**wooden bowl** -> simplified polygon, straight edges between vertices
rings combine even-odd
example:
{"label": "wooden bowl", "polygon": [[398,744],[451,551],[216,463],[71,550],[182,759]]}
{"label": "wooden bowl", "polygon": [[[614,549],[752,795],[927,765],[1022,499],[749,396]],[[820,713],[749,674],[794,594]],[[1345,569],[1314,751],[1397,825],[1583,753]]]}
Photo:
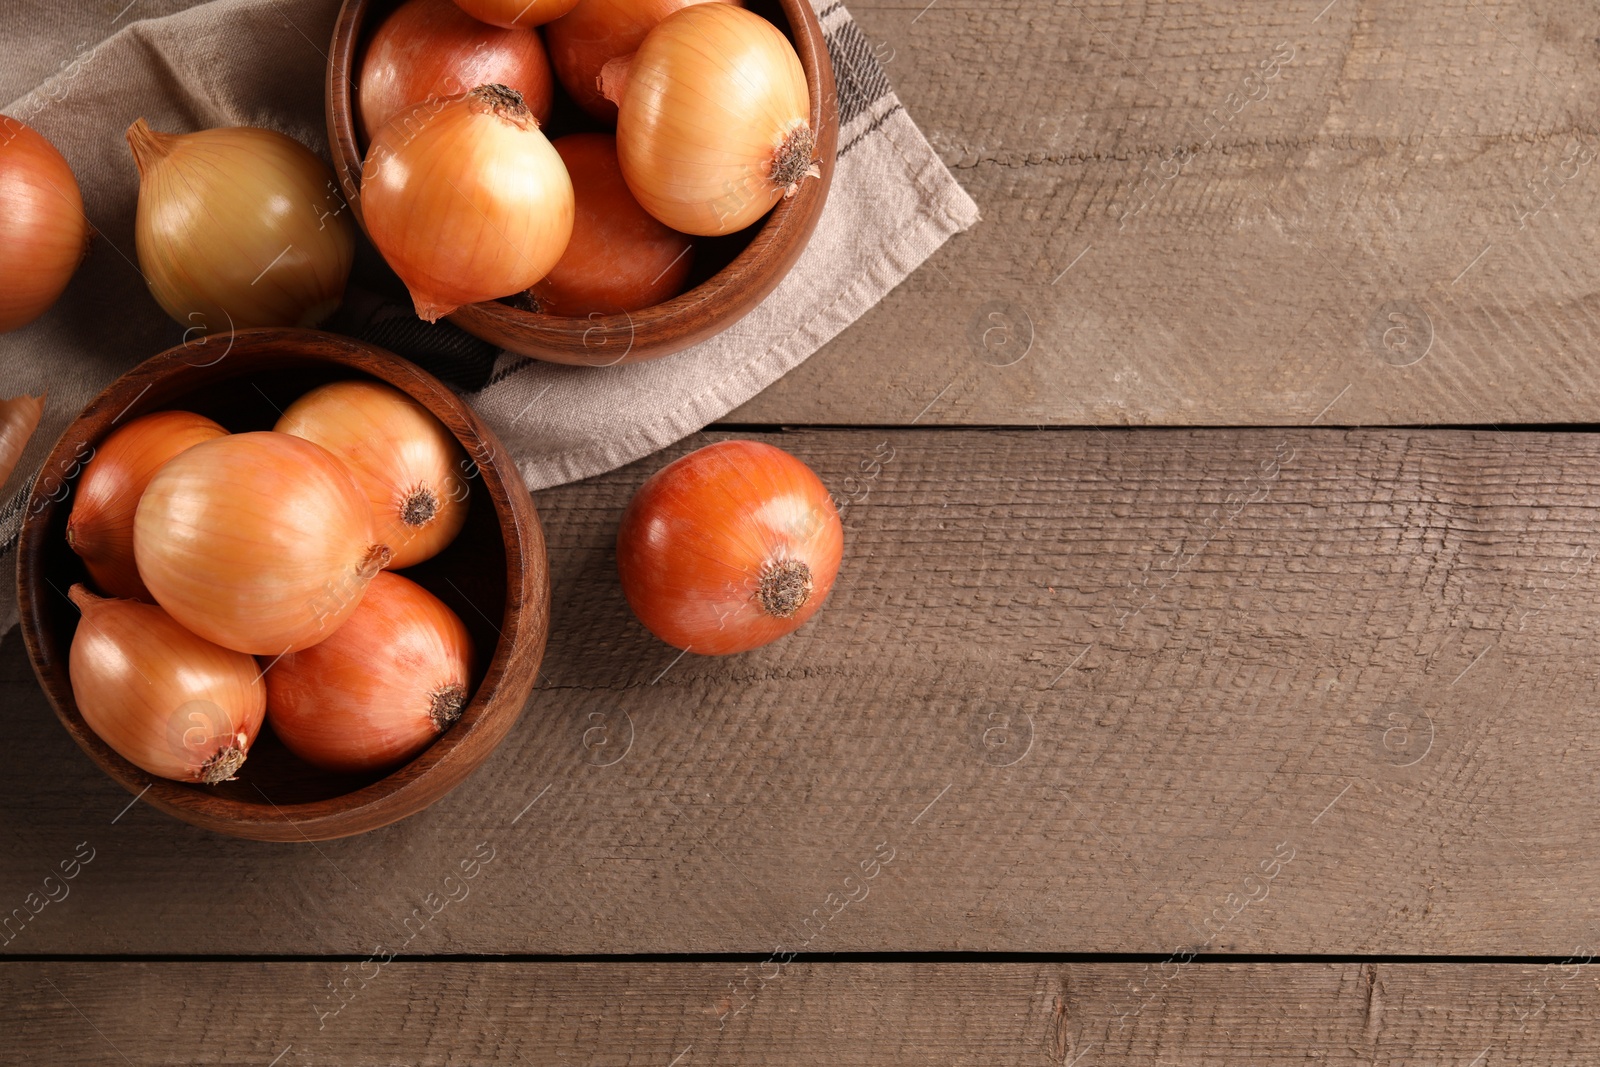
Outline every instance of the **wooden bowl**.
{"label": "wooden bowl", "polygon": [[[667,302],[637,311],[577,318],[538,314],[496,301],[463,306],[449,316],[450,321],[483,340],[528,357],[574,365],[605,366],[643,361],[671,354],[721,332],[752,310],[787,274],[801,254],[822,212],[834,169],[838,130],[837,102],[832,67],[821,26],[808,0],[748,0],[746,6],[770,20],[791,39],[807,76],[813,129],[817,130],[822,177],[804,182],[795,196],[778,204],[764,219],[733,235],[694,238],[695,261],[688,290]],[[358,223],[363,226],[359,201],[361,166],[366,146],[357,129],[355,100],[368,38],[400,0],[344,0],[335,25],[327,77],[326,122],[336,175]],[[557,109],[547,129],[551,136],[603,128],[558,92]]]}
{"label": "wooden bowl", "polygon": [[[253,329],[167,350],[123,375],[89,404],[56,443],[33,489],[19,539],[17,573],[21,628],[35,671],[58,716],[73,738],[108,775],[153,806],[195,825],[238,837],[277,841],[323,840],[369,831],[420,811],[462,782],[504,738],[519,716],[533,685],[546,641],[549,605],[547,564],[542,530],[530,496],[493,433],[442,383],[404,360],[377,348],[331,334],[299,329]],[[471,698],[460,719],[421,754],[393,772],[358,776],[332,775],[301,763],[264,727],[237,779],[214,787],[155,778],[118,755],[88,727],[76,707],[68,673],[69,651],[80,614],[64,595],[75,581],[90,582],[81,562],[64,541],[74,481],[95,444],[133,417],[163,409],[191,410],[215,419],[233,432],[271,428],[282,409],[308,389],[329,381],[354,378],[384,381],[415,399],[450,428],[476,466],[466,525],[441,554],[403,572],[450,605],[470,631],[478,652]]]}

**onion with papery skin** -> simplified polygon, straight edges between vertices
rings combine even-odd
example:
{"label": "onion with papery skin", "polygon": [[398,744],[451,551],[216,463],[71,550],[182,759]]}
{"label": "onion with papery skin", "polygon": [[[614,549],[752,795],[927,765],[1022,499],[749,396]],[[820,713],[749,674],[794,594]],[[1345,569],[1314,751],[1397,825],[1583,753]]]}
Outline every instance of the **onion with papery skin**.
{"label": "onion with papery skin", "polygon": [[742,652],[764,645],[800,627],[818,610],[835,580],[842,555],[842,524],[831,496],[815,474],[801,461],[774,446],[748,441],[725,441],[702,448],[669,464],[641,485],[624,514],[617,539],[617,561],[624,594],[642,624],[674,647],[710,655]]}
{"label": "onion with papery skin", "polygon": [[508,296],[531,287],[557,263],[569,240],[573,221],[573,189],[564,166],[517,93],[500,85],[485,85],[450,100],[420,106],[429,116],[418,127],[408,125],[408,112],[395,117],[376,135],[362,169],[362,211],[369,237],[412,294],[418,316],[431,322],[463,305]]}
{"label": "onion with papery skin", "polygon": [[219,647],[186,630],[159,607],[132,601],[99,598],[77,583],[68,593],[82,613],[69,653],[69,673],[75,703],[86,724],[115,751],[147,773],[170,779],[213,784],[232,778],[244,762],[265,715],[266,691],[258,665],[251,656]]}
{"label": "onion with papery skin", "polygon": [[208,640],[237,651],[272,656],[307,648],[331,634],[353,612],[369,582],[388,563],[390,548],[375,541],[370,505],[343,463],[322,447],[297,437],[272,431],[227,435],[191,447],[158,470],[142,496],[136,513],[134,545],[138,571],[156,600],[177,621]]}
{"label": "onion with papery skin", "polygon": [[4,485],[16,466],[42,415],[45,396],[34,397],[23,395],[0,401],[0,486]]}
{"label": "onion with papery skin", "polygon": [[400,391],[374,382],[346,381],[326,384],[298,399],[284,413],[273,429],[317,443],[343,461],[371,504],[376,538],[391,548],[390,568],[403,568],[434,556],[454,538],[465,522],[469,490],[464,476],[469,464],[462,446],[438,419]]}
{"label": "onion with papery skin", "polygon": [[659,222],[637,204],[620,173],[613,136],[592,133],[568,135],[553,142],[571,177],[575,194],[575,216],[572,236],[564,255],[549,274],[529,291],[539,312],[566,317],[639,310],[665,301],[683,291],[693,262],[691,239]]}
{"label": "onion with papery skin", "polygon": [[464,624],[448,607],[416,583],[390,572],[376,576],[358,608],[332,636],[314,647],[282,657],[266,672],[268,717],[276,734],[295,755],[324,770],[352,773],[386,769],[416,756],[458,719],[469,697],[472,643]]}
{"label": "onion with papery skin", "polygon": [[[551,63],[564,88],[583,109],[595,117],[612,125],[617,122],[617,106],[601,94],[598,83],[604,65],[611,60],[632,54],[658,22],[677,10],[706,0],[580,0],[570,12],[546,26],[544,32]],[[742,6],[739,0],[716,0]]]}
{"label": "onion with papery skin", "polygon": [[684,8],[659,22],[632,57],[611,60],[602,71],[603,93],[619,106],[617,141],[622,172],[639,203],[667,226],[694,235],[722,235],[746,228],[795,191],[806,178],[820,175],[806,77],[792,45],[770,22],[748,11],[721,3],[703,3]]}
{"label": "onion with papery skin", "polygon": [[567,14],[578,0],[454,0],[461,9],[478,20],[501,27],[537,27]]}
{"label": "onion with papery skin", "polygon": [[[493,27],[466,14],[451,0],[408,0],[383,21],[367,46],[357,96],[362,130],[368,142],[390,118],[418,103],[457,96],[481,84],[501,83],[521,94],[527,107],[542,124],[549,119],[555,84],[540,34],[530,29]],[[426,109],[416,121],[426,121]]]}
{"label": "onion with papery skin", "polygon": [[86,254],[92,230],[84,213],[79,187],[68,163],[46,138],[19,120],[0,114],[0,333],[16,329],[34,320],[57,301]]}
{"label": "onion with papery skin", "polygon": [[354,253],[354,229],[328,168],[304,146],[281,133],[252,127],[222,128],[181,135],[154,132],[141,117],[126,134],[141,179],[135,227],[138,262],[153,296],[175,321],[197,332],[221,332],[258,326],[316,326],[331,314],[342,300]]}
{"label": "onion with papery skin", "polygon": [[135,516],[139,501],[152,476],[167,462],[193,445],[228,434],[222,426],[203,416],[183,411],[165,411],[142,416],[119,428],[97,446],[78,483],[66,530],[67,543],[83,560],[98,589],[113,597],[154,601],[136,569],[133,544]]}

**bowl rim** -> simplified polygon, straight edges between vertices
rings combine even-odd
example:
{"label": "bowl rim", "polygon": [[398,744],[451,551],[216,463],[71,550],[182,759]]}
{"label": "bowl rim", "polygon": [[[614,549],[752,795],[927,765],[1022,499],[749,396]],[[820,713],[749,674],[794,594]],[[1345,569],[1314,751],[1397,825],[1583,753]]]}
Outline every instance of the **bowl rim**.
{"label": "bowl rim", "polygon": [[[579,317],[536,314],[493,300],[463,306],[447,316],[448,320],[473,335],[529,358],[570,365],[608,366],[647,361],[676,352],[722,331],[747,314],[782,281],[802,252],[821,217],[836,169],[839,122],[834,72],[821,22],[809,0],[773,0],[786,15],[790,38],[806,74],[812,127],[818,131],[817,152],[822,176],[803,183],[793,197],[782,200],[758,222],[749,242],[720,270],[684,293],[637,311]],[[356,118],[359,73],[355,63],[370,32],[367,23],[375,0],[342,0],[335,22],[326,71],[325,120],[336,182],[362,232],[366,232],[360,209],[360,177],[363,160]],[[726,305],[708,317],[698,309],[717,301]],[[613,344],[626,341],[622,355],[611,359]],[[769,260],[776,246],[787,239],[793,244]]]}
{"label": "bowl rim", "polygon": [[[296,328],[258,328],[233,331],[223,354],[212,358],[200,348],[222,339],[180,343],[139,363],[106,386],[63,430],[31,486],[18,540],[16,574],[20,626],[33,670],[60,722],[100,769],[138,798],[175,817],[207,829],[260,840],[323,840],[373,830],[418,812],[460,784],[490,754],[520,717],[535,682],[548,630],[548,569],[542,527],[521,476],[507,477],[499,464],[510,455],[470,406],[425,370],[379,347],[335,334]],[[158,388],[184,372],[218,366],[235,353],[258,360],[279,354],[299,364],[338,366],[394,386],[441,419],[465,449],[483,481],[482,498],[492,502],[506,557],[506,593],[494,651],[461,718],[419,755],[375,781],[351,791],[316,800],[277,804],[256,786],[266,804],[249,803],[145,772],[114,751],[81,718],[70,685],[68,652],[47,634],[56,611],[53,596],[66,593],[39,570],[53,517],[72,500],[71,493],[43,492],[44,484],[71,485],[81,473],[82,448],[101,442],[123,415],[168,409],[189,391],[262,370],[260,362],[206,376],[168,396]],[[451,423],[458,418],[474,440],[467,439]],[[114,412],[95,434],[87,430]],[[154,389],[157,395],[141,408],[140,403]],[[70,472],[70,477],[57,478],[49,472]]]}

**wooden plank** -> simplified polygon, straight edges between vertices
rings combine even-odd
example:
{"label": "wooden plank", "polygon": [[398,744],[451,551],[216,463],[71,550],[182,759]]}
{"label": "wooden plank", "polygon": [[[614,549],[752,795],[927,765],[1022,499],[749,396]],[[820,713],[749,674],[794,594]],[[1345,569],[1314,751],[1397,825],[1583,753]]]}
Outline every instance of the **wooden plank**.
{"label": "wooden plank", "polygon": [[[552,637],[539,690],[510,738],[466,785],[419,816],[363,837],[311,846],[264,846],[212,836],[133,805],[78,752],[46,709],[10,636],[0,657],[11,758],[0,781],[0,905],[18,908],[83,841],[95,852],[60,902],[45,904],[2,951],[37,953],[410,953],[942,950],[1565,954],[1600,930],[1600,799],[1593,695],[1599,682],[1600,441],[1584,434],[1306,431],[957,431],[801,432],[769,437],[808,461],[847,504],[847,555],[839,586],[813,624],[770,648],[730,659],[681,658],[634,623],[615,583],[612,541],[624,503],[645,475],[703,438],[605,478],[539,494],[552,556]],[[433,914],[480,846],[493,852],[462,899]]]}
{"label": "wooden plank", "polygon": [[731,422],[789,424],[1308,424],[1338,395],[1322,425],[1591,421],[1600,409],[1600,371],[1592,357],[1600,308],[1600,185],[1591,162],[1600,144],[1593,101],[1600,95],[1591,12],[1580,0],[1430,0],[1406,5],[1300,0],[1266,6],[1246,0],[1122,3],[853,0],[850,5],[906,106],[983,210],[984,221],[952,242],[876,308],[802,366],[730,416]]}
{"label": "wooden plank", "polygon": [[[1600,89],[1588,8],[1578,0],[1430,0],[1404,5],[1299,0],[1267,7],[1244,0],[1087,4],[1029,0],[1001,7],[979,0],[853,0],[850,7],[911,113],[980,204],[986,217],[804,365],[728,417],[732,422],[775,424],[1307,424],[1337,395],[1323,425],[1589,421],[1600,408],[1600,376],[1592,360],[1600,266],[1588,252],[1600,236],[1600,191],[1591,161],[1600,138],[1592,102]],[[93,61],[91,44],[32,58],[0,79],[16,93],[59,65]],[[70,41],[96,41],[116,11],[71,14]],[[187,0],[148,0],[157,14]]]}
{"label": "wooden plank", "polygon": [[1575,1063],[1592,1060],[1600,995],[1592,966],[1576,960],[1541,966],[1338,964],[1019,964],[453,963],[16,963],[0,966],[0,1004],[8,1005],[8,1049],[17,1062],[227,1063],[296,1067],[303,1064],[678,1064],[1075,1064],[1081,1067],[1163,1064],[1485,1065]]}

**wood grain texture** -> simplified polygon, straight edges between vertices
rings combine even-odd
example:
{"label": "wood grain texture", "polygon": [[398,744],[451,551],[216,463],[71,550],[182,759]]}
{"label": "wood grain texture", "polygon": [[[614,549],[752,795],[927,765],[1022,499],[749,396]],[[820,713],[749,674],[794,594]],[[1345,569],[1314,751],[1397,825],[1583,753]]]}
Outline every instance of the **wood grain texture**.
{"label": "wood grain texture", "polygon": [[1321,425],[1590,421],[1600,409],[1600,377],[1593,359],[1600,280],[1600,186],[1592,161],[1599,146],[1600,29],[1591,6],[1572,0],[1436,0],[1400,5],[1363,0],[1300,0],[1267,6],[1245,0],[1155,3],[952,0],[852,0],[850,7],[908,108],[985,216],[809,361],[728,417],[739,424],[1307,424],[1337,397]]}
{"label": "wood grain texture", "polygon": [[[0,964],[0,1003],[8,1006],[8,1050],[19,1063],[55,1063],[347,1065],[588,1063],[595,1064],[843,1064],[1210,1065],[1430,1065],[1591,1063],[1600,1001],[1593,964],[1531,966],[1194,964],[1162,970],[1156,965],[769,964],[765,986],[752,977],[758,969],[733,963],[631,964],[396,963]],[[371,981],[350,980],[341,1009],[330,989],[360,972]]]}
{"label": "wood grain texture", "polygon": [[[611,540],[627,498],[649,473],[704,437],[598,480],[539,494],[552,563],[551,642],[535,698],[508,738],[465,786],[406,822],[342,842],[268,846],[207,835],[127,800],[59,729],[10,637],[0,653],[10,743],[0,761],[0,920],[85,840],[96,852],[63,899],[16,923],[3,952],[264,953],[632,952],[918,950],[1565,954],[1600,937],[1600,806],[1594,696],[1599,675],[1600,442],[1581,434],[1314,431],[963,431],[801,432],[768,437],[807,461],[845,504],[845,566],[828,604],[804,629],[765,650],[720,660],[678,655],[632,621],[617,585]],[[479,847],[494,851],[464,898],[435,912]]]}

